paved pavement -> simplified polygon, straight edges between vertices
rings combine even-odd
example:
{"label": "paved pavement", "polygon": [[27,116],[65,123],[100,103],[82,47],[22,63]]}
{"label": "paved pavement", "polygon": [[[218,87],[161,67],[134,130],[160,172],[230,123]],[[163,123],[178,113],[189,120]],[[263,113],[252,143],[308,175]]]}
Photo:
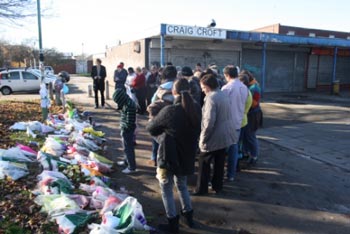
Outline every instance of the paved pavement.
{"label": "paved pavement", "polygon": [[327,163],[350,172],[350,91],[342,96],[334,96],[323,93],[309,93],[288,95],[284,94],[269,94],[262,105],[265,113],[267,111],[267,118],[273,118],[274,113],[281,114],[285,109],[286,113],[286,122],[276,126],[268,126],[259,130],[258,135],[259,139],[264,140],[283,147],[295,152],[299,155]]}

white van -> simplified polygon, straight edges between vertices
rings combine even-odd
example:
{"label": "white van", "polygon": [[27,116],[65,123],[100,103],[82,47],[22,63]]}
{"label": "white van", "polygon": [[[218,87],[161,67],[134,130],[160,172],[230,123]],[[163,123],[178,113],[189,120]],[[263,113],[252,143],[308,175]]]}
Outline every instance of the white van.
{"label": "white van", "polygon": [[[28,92],[35,91],[40,89],[41,77],[40,72],[34,69],[12,69],[10,70],[5,70],[0,73],[0,90],[3,95],[8,95],[14,92]],[[51,82],[53,83],[57,78],[56,76],[52,75],[45,75],[44,82],[47,84]]]}

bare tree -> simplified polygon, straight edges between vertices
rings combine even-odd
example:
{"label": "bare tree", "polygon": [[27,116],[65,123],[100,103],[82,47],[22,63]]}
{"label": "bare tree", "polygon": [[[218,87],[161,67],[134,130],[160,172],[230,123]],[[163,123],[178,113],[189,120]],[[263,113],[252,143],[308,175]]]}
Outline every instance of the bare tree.
{"label": "bare tree", "polygon": [[23,18],[34,16],[36,15],[35,7],[36,1],[34,0],[1,0],[0,3],[0,20],[4,19],[16,24],[16,20],[25,19]]}
{"label": "bare tree", "polygon": [[26,63],[27,60],[28,62],[31,57],[31,51],[30,47],[29,47],[25,45],[12,45],[11,48],[11,58],[13,62],[17,62],[19,68],[24,62],[24,66],[29,66]]}

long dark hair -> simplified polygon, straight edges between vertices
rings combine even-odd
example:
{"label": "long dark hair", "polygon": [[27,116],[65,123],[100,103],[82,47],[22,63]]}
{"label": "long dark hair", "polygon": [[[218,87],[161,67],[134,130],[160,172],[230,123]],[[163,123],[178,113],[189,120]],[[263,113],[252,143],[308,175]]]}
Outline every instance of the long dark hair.
{"label": "long dark hair", "polygon": [[190,121],[191,126],[196,126],[200,121],[200,116],[198,112],[196,109],[194,101],[190,95],[189,90],[190,92],[190,86],[188,80],[184,78],[179,78],[181,79],[177,79],[174,83],[174,89],[177,93],[181,95],[181,104],[185,112],[187,117]]}

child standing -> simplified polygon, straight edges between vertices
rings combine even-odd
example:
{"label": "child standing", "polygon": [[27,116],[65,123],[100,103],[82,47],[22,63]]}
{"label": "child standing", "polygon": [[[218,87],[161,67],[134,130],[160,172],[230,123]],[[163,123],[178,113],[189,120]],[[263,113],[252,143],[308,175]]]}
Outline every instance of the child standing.
{"label": "child standing", "polygon": [[126,174],[130,174],[131,173],[136,172],[135,150],[134,147],[134,134],[136,126],[136,106],[134,102],[127,94],[123,88],[117,88],[113,95],[113,99],[118,105],[121,110],[121,118],[120,122],[121,136],[125,154],[125,158],[123,162],[118,162],[118,165],[122,165],[126,164],[127,166],[122,172]]}

